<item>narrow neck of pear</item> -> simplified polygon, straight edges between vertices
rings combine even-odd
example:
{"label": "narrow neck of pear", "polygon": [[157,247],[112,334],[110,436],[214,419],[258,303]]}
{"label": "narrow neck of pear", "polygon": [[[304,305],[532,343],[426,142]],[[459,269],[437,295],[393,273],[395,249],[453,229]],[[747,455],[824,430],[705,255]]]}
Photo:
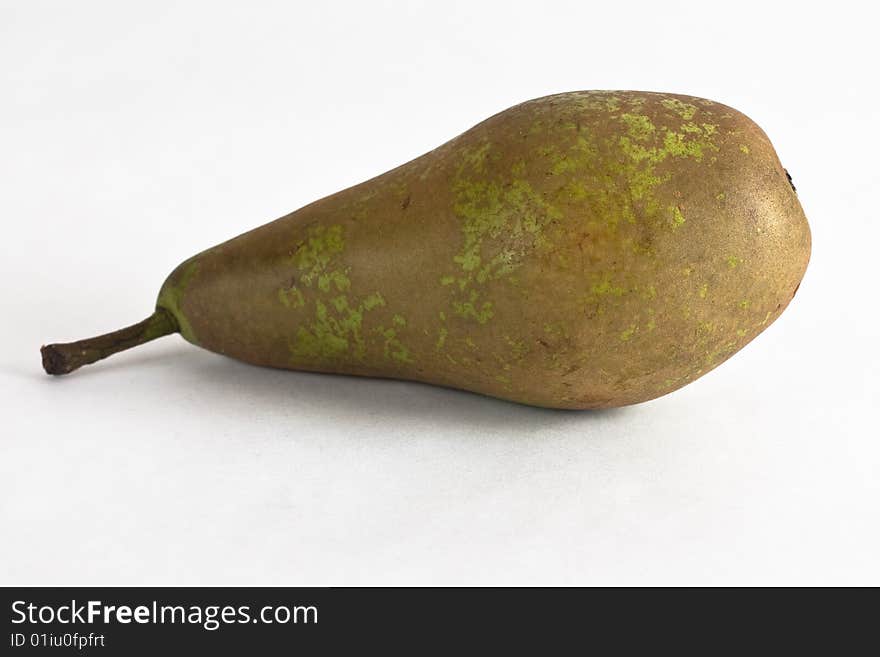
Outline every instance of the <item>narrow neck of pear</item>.
{"label": "narrow neck of pear", "polygon": [[67,374],[85,365],[98,361],[118,352],[132,348],[166,335],[177,332],[179,328],[175,318],[166,309],[158,308],[151,316],[136,324],[100,336],[69,343],[44,345],[41,349],[43,367],[48,374],[57,375]]}

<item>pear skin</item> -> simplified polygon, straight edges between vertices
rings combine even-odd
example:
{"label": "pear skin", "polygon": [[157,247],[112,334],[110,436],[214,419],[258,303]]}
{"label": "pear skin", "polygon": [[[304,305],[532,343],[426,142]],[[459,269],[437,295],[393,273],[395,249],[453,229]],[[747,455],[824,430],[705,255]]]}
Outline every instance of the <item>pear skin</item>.
{"label": "pear skin", "polygon": [[[625,91],[583,91],[538,98],[503,111],[429,153],[377,177],[322,199],[188,259],[165,280],[151,324],[130,326],[121,347],[176,330],[194,345],[260,366],[412,380],[453,387],[537,406],[579,409],[620,406],[650,400],[679,388],[717,367],[768,327],[787,306],[803,277],[810,255],[810,229],[793,187],[765,133],[745,115],[714,101],[673,94]],[[48,372],[64,373],[118,350],[113,335],[42,349]]]}

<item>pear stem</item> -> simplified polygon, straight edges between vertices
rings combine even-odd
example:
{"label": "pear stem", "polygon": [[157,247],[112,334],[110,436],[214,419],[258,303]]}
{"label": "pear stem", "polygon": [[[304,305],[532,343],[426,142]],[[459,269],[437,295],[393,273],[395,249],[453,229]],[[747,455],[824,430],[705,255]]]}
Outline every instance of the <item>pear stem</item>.
{"label": "pear stem", "polygon": [[171,313],[162,308],[158,308],[151,316],[136,324],[100,336],[69,343],[45,345],[41,347],[42,363],[47,374],[56,375],[68,374],[82,366],[98,361],[118,352],[140,345],[160,337],[180,331],[178,325]]}

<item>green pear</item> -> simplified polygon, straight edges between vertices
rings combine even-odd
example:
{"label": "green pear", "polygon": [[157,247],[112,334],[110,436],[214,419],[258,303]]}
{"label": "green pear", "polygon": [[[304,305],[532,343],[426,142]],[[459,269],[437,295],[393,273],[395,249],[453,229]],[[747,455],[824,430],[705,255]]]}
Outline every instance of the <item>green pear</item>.
{"label": "green pear", "polygon": [[771,324],[793,298],[810,256],[810,229],[793,187],[765,133],[742,113],[710,100],[673,94],[623,91],[582,91],[537,98],[503,111],[436,149],[382,175],[332,195],[196,255],[178,266],[161,287],[155,313],[142,323],[95,339],[42,347],[45,371],[60,375],[116,352],[175,331],[199,347],[253,364],[279,368],[423,381],[538,406],[581,409],[618,406],[653,399],[683,386],[718,366]]}

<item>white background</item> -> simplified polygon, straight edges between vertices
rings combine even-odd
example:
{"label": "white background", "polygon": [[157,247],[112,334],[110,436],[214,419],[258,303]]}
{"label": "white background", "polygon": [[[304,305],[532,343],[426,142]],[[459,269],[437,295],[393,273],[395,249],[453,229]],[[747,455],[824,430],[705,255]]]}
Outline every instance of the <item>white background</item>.
{"label": "white background", "polygon": [[[0,334],[0,402],[2,409],[0,584],[880,584],[880,434],[877,424],[880,147],[876,22],[853,3],[815,3],[533,2],[58,2],[1,0],[0,5],[0,271],[4,305]],[[727,364],[677,393],[639,406],[603,412],[564,412],[536,409],[423,385],[263,370],[230,361],[169,337],[57,380],[40,371],[39,345],[87,337],[140,320],[151,312],[158,286],[175,264],[197,251],[426,152],[497,111],[527,99],[560,91],[594,88],[662,90],[708,97],[744,110],[766,130],[794,179],[814,233],[813,260],[796,299],[780,320]]]}

